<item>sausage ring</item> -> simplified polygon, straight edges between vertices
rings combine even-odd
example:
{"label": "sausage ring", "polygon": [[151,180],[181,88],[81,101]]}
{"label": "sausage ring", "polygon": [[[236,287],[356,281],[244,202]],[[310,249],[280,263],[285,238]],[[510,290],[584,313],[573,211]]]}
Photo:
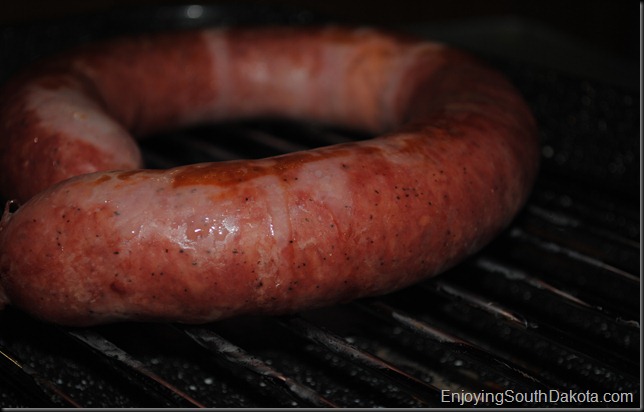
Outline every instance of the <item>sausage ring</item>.
{"label": "sausage ring", "polygon": [[[10,303],[44,320],[67,325],[89,325],[126,320],[149,321],[206,322],[242,314],[282,314],[395,291],[445,270],[480,249],[507,226],[526,201],[538,170],[539,144],[535,121],[524,100],[501,74],[468,55],[443,45],[366,28],[321,27],[315,28],[265,27],[187,31],[115,39],[84,46],[47,60],[15,77],[0,93],[0,192],[9,199],[18,199],[23,205],[8,204],[0,224],[0,307]],[[187,165],[166,170],[142,169],[140,151],[132,137],[203,122],[260,116],[286,117],[367,130],[376,138],[261,159]]]}

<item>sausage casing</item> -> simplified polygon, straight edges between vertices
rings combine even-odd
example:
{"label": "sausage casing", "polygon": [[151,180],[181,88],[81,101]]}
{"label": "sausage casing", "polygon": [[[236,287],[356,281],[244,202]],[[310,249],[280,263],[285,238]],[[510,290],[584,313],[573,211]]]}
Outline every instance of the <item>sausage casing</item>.
{"label": "sausage casing", "polygon": [[[49,60],[7,84],[0,96],[0,188],[6,196],[25,202],[16,210],[6,211],[0,224],[0,303],[11,303],[43,319],[67,325],[89,325],[123,320],[205,322],[242,314],[275,314],[292,312],[394,291],[441,272],[480,249],[506,227],[525,202],[538,170],[539,143],[535,122],[524,100],[502,75],[468,55],[445,46],[370,29],[269,27],[246,29],[215,29],[125,38],[87,46]],[[142,169],[140,153],[132,137],[200,122],[259,116],[290,117],[366,130],[378,135],[372,139],[261,159],[189,165],[166,170]]]}

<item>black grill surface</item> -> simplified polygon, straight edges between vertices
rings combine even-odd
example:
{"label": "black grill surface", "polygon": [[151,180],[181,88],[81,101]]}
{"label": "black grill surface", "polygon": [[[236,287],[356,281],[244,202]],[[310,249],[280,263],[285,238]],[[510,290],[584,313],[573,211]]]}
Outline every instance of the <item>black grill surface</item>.
{"label": "black grill surface", "polygon": [[[197,326],[128,323],[88,328],[63,328],[39,322],[10,307],[0,313],[0,406],[7,407],[367,407],[544,406],[637,407],[640,403],[640,269],[639,136],[640,116],[638,91],[533,65],[496,57],[489,60],[512,79],[529,101],[539,122],[543,141],[541,174],[528,205],[504,233],[480,253],[447,273],[391,295],[284,317],[246,317]],[[30,26],[10,26],[0,30],[0,81],[27,62],[68,45],[118,33],[174,27],[193,27],[209,24],[259,24],[269,22],[304,24],[321,21],[310,13],[257,8],[248,9],[207,6],[190,11],[184,6],[131,11]],[[160,168],[192,162],[260,157],[369,137],[329,127],[276,118],[195,127],[143,141],[144,155],[149,167]]]}

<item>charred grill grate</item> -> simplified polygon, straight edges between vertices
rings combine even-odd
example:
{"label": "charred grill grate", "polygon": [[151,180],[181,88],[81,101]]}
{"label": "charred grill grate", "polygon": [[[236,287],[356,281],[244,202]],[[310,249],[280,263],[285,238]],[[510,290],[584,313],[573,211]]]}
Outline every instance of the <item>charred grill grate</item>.
{"label": "charred grill grate", "polygon": [[[0,405],[4,407],[82,406],[87,407],[388,407],[459,406],[442,402],[446,389],[452,393],[495,393],[512,390],[514,394],[550,393],[614,393],[616,403],[585,403],[589,406],[634,407],[640,405],[640,256],[638,111],[635,94],[598,82],[566,76],[547,69],[501,61],[498,65],[510,75],[532,104],[541,126],[544,145],[542,173],[528,205],[510,228],[479,254],[441,276],[393,294],[291,316],[239,318],[200,326],[160,324],[124,324],[78,329],[43,324],[10,307],[0,314]],[[180,131],[143,142],[145,158],[151,167],[164,167],[193,162],[260,157],[369,137],[318,125],[274,120],[259,120],[200,127]],[[529,401],[508,406],[535,406],[547,403]],[[570,402],[559,402],[558,406],[579,406]]]}

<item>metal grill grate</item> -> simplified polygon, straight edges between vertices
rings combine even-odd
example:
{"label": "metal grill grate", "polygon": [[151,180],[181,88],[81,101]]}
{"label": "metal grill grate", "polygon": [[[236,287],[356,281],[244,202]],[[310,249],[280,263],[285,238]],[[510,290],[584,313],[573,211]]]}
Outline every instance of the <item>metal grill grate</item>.
{"label": "metal grill grate", "polygon": [[[446,393],[497,393],[512,389],[514,394],[586,392],[621,394],[617,403],[586,403],[586,406],[634,407],[640,404],[640,268],[638,118],[635,94],[596,82],[569,77],[546,69],[502,61],[498,65],[512,77],[532,105],[540,123],[544,142],[543,171],[528,205],[510,228],[479,254],[445,274],[391,295],[285,317],[248,317],[199,326],[160,324],[122,324],[80,329],[64,328],[41,323],[10,307],[0,314],[0,404],[4,407],[345,407],[451,407],[459,404],[442,402]],[[143,142],[145,159],[152,168],[205,161],[260,157],[369,137],[323,126],[272,119],[204,126],[164,135]],[[509,406],[554,405],[542,399],[520,401]],[[570,402],[559,402],[557,406],[580,406]],[[486,406],[499,406],[489,398]]]}

